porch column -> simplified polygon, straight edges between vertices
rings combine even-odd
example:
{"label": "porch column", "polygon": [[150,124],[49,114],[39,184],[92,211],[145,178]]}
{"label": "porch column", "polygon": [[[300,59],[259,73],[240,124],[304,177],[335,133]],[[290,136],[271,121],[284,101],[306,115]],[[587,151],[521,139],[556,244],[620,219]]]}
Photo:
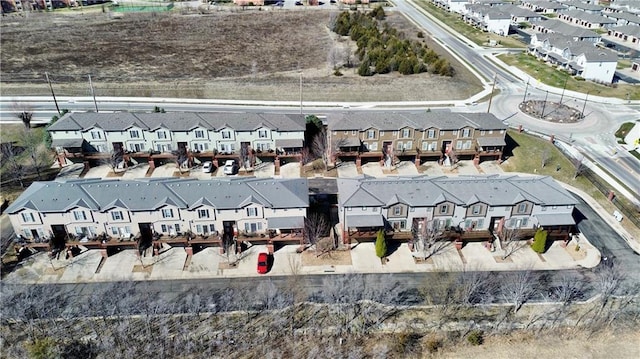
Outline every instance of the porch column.
{"label": "porch column", "polygon": [[278,173],[279,173],[280,169],[280,161],[279,157],[276,157],[274,161],[275,168],[275,172]]}
{"label": "porch column", "polygon": [[359,155],[356,159],[356,166],[357,168],[361,168],[361,159]]}
{"label": "porch column", "polygon": [[419,168],[421,164],[421,160],[419,156],[416,156],[415,161],[415,165],[418,169]]}
{"label": "porch column", "polygon": [[150,170],[154,170],[155,168],[155,162],[152,157],[149,157],[148,163],[149,167]]}

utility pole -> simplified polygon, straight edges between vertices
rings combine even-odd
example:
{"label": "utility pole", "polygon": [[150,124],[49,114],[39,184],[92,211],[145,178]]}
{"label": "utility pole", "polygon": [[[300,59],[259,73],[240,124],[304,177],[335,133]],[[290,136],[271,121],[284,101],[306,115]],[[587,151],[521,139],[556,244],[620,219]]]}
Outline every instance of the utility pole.
{"label": "utility pole", "polygon": [[585,99],[583,106],[583,108],[581,114],[582,118],[584,118],[584,114],[586,107],[586,105],[589,94],[590,91],[589,90],[586,94]]}
{"label": "utility pole", "polygon": [[549,94],[548,89],[546,92],[545,99],[543,103],[543,107],[541,116],[540,117],[540,118],[544,118],[544,114],[545,110],[548,97],[548,92]]}
{"label": "utility pole", "polygon": [[48,72],[45,72],[45,76],[49,86],[54,102],[57,112],[59,115],[61,114],[54,91],[51,84],[48,74]]}
{"label": "utility pole", "polygon": [[93,99],[96,112],[96,113],[99,112],[98,109],[95,93],[94,88],[92,84],[92,81],[90,73],[88,76],[89,80],[90,88]]}
{"label": "utility pole", "polygon": [[563,88],[562,95],[561,93],[560,105],[562,105],[563,98],[565,91],[569,76],[567,75],[565,78],[565,82]]}
{"label": "utility pole", "polygon": [[524,103],[526,100],[527,94],[529,83],[529,79],[528,79],[526,84],[525,91],[522,103]]}
{"label": "utility pole", "polygon": [[302,81],[302,76],[303,74],[301,70],[299,74],[300,75],[299,82],[299,86],[300,104],[300,113],[302,116],[303,112],[303,100]]}
{"label": "utility pole", "polygon": [[497,81],[497,72],[494,76],[494,79],[490,96],[487,112],[488,114],[490,111],[491,105],[496,83]]}

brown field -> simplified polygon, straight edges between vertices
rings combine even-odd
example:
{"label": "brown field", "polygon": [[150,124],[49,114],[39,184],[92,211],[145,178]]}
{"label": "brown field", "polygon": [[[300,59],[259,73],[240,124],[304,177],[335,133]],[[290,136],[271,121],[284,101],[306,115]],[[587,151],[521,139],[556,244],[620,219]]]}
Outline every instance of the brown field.
{"label": "brown field", "polygon": [[[403,76],[398,74],[378,75],[368,78],[358,77],[354,68],[343,69],[344,76],[335,77],[328,63],[328,52],[335,44],[346,45],[348,40],[338,37],[328,29],[331,13],[327,11],[223,11],[205,15],[183,15],[178,13],[126,14],[120,19],[110,19],[108,14],[78,14],[56,15],[32,13],[28,18],[12,17],[3,20],[0,30],[2,95],[48,95],[49,91],[44,80],[44,73],[49,72],[57,96],[90,96],[87,75],[91,73],[97,96],[187,97],[195,98],[299,100],[300,69],[303,77],[303,98],[308,101],[390,101],[464,99],[480,90],[479,82],[461,65],[453,62],[457,76],[448,78],[426,74]],[[402,16],[391,14],[388,21],[411,38],[417,38],[417,29]],[[431,39],[425,39],[428,45],[449,58]]]}

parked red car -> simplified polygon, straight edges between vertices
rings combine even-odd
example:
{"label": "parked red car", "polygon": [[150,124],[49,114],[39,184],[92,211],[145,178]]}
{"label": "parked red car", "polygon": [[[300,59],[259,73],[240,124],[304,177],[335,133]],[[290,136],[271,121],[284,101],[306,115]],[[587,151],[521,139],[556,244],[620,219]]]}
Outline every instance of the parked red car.
{"label": "parked red car", "polygon": [[266,253],[259,253],[258,257],[257,272],[260,274],[266,274],[268,270],[268,254]]}

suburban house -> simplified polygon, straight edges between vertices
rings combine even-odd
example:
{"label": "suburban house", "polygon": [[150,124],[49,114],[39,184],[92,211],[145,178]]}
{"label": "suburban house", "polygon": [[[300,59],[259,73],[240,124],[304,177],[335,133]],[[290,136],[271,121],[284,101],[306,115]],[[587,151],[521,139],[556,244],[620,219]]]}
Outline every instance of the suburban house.
{"label": "suburban house", "polygon": [[569,71],[571,74],[582,77],[585,79],[605,83],[612,83],[617,64],[617,54],[607,49],[598,47],[588,42],[580,41],[574,41],[574,39],[568,36],[552,33],[537,33],[532,36],[529,48],[530,53],[540,59]]}
{"label": "suburban house", "polygon": [[630,48],[640,49],[640,26],[634,25],[627,25],[615,27],[608,29],[608,35],[612,36],[617,40],[623,43],[627,43]]}
{"label": "suburban house", "polygon": [[451,12],[462,14],[465,12],[465,6],[471,2],[468,0],[433,0],[434,5],[441,8]]}
{"label": "suburban house", "polygon": [[118,112],[116,113],[67,113],[48,129],[52,139],[52,145],[62,157],[82,160],[99,159],[114,153],[123,154],[130,158],[148,160],[151,167],[155,160],[161,161],[169,159],[177,152],[185,153],[185,159],[214,160],[249,154],[277,159],[283,156],[297,157],[304,144],[305,120],[302,114],[236,113],[219,113],[215,112],[199,113],[178,112],[164,113],[140,113]]}
{"label": "suburban house", "polygon": [[584,1],[569,0],[571,1],[561,1],[563,5],[565,5],[569,11],[573,10],[577,10],[589,14],[601,14],[604,8],[601,6],[594,3],[591,3]]}
{"label": "suburban house", "polygon": [[302,230],[309,201],[307,179],[262,179],[247,177],[209,180],[179,179],[143,179],[130,181],[91,179],[61,181],[35,182],[15,201],[6,209],[15,233],[26,239],[44,243],[55,248],[61,248],[74,243],[79,244],[118,245],[121,241],[150,242],[164,237],[173,238],[190,233],[195,237],[217,239],[227,237],[262,235],[271,231],[277,235]]}
{"label": "suburban house", "polygon": [[603,14],[608,17],[616,20],[615,26],[624,26],[628,25],[639,26],[640,24],[640,17],[636,14],[625,12],[604,12]]}
{"label": "suburban house", "polygon": [[414,161],[418,167],[423,160],[443,160],[446,153],[455,152],[458,158],[464,157],[477,159],[486,158],[499,159],[504,149],[507,126],[490,113],[461,113],[446,111],[430,111],[421,113],[346,113],[328,118],[328,157],[333,161],[355,161],[358,166],[364,161],[378,161],[385,166],[389,166],[401,160]]}
{"label": "suburban house", "polygon": [[535,12],[545,14],[554,14],[560,11],[567,9],[567,7],[560,2],[540,0],[524,0],[523,0],[520,5]]}
{"label": "suburban house", "polygon": [[495,33],[501,36],[507,36],[509,33],[509,29],[511,22],[511,14],[502,10],[502,6],[495,6],[493,7],[488,5],[474,4],[468,4],[466,7],[466,11],[462,19],[469,24],[479,28],[484,31]]}
{"label": "suburban house", "polygon": [[601,41],[601,36],[594,31],[581,27],[573,26],[556,19],[551,19],[543,21],[537,22],[533,24],[533,30],[542,33],[556,33],[572,37],[576,41],[587,41],[595,44]]}
{"label": "suburban house", "polygon": [[514,5],[508,4],[510,5],[505,5],[500,9],[511,14],[511,25],[517,26],[522,23],[530,23],[540,21],[542,21],[543,17],[540,13],[537,13],[528,9],[524,8]]}
{"label": "suburban house", "polygon": [[617,21],[615,19],[601,15],[598,11],[598,13],[591,13],[580,10],[567,10],[559,13],[557,18],[571,24],[573,24],[590,29],[605,29],[610,28],[616,25]]}
{"label": "suburban house", "polygon": [[369,177],[338,179],[339,199],[339,218],[343,232],[343,240],[348,243],[352,239],[369,238],[374,237],[377,230],[384,228],[396,239],[411,239],[415,233],[426,227],[441,231],[444,238],[459,240],[490,240],[505,233],[505,229],[519,232],[523,237],[532,236],[538,227],[543,227],[553,239],[566,239],[574,229],[575,222],[572,215],[576,201],[568,192],[549,176],[509,176],[489,175],[485,176],[436,177],[424,176],[376,179]]}

